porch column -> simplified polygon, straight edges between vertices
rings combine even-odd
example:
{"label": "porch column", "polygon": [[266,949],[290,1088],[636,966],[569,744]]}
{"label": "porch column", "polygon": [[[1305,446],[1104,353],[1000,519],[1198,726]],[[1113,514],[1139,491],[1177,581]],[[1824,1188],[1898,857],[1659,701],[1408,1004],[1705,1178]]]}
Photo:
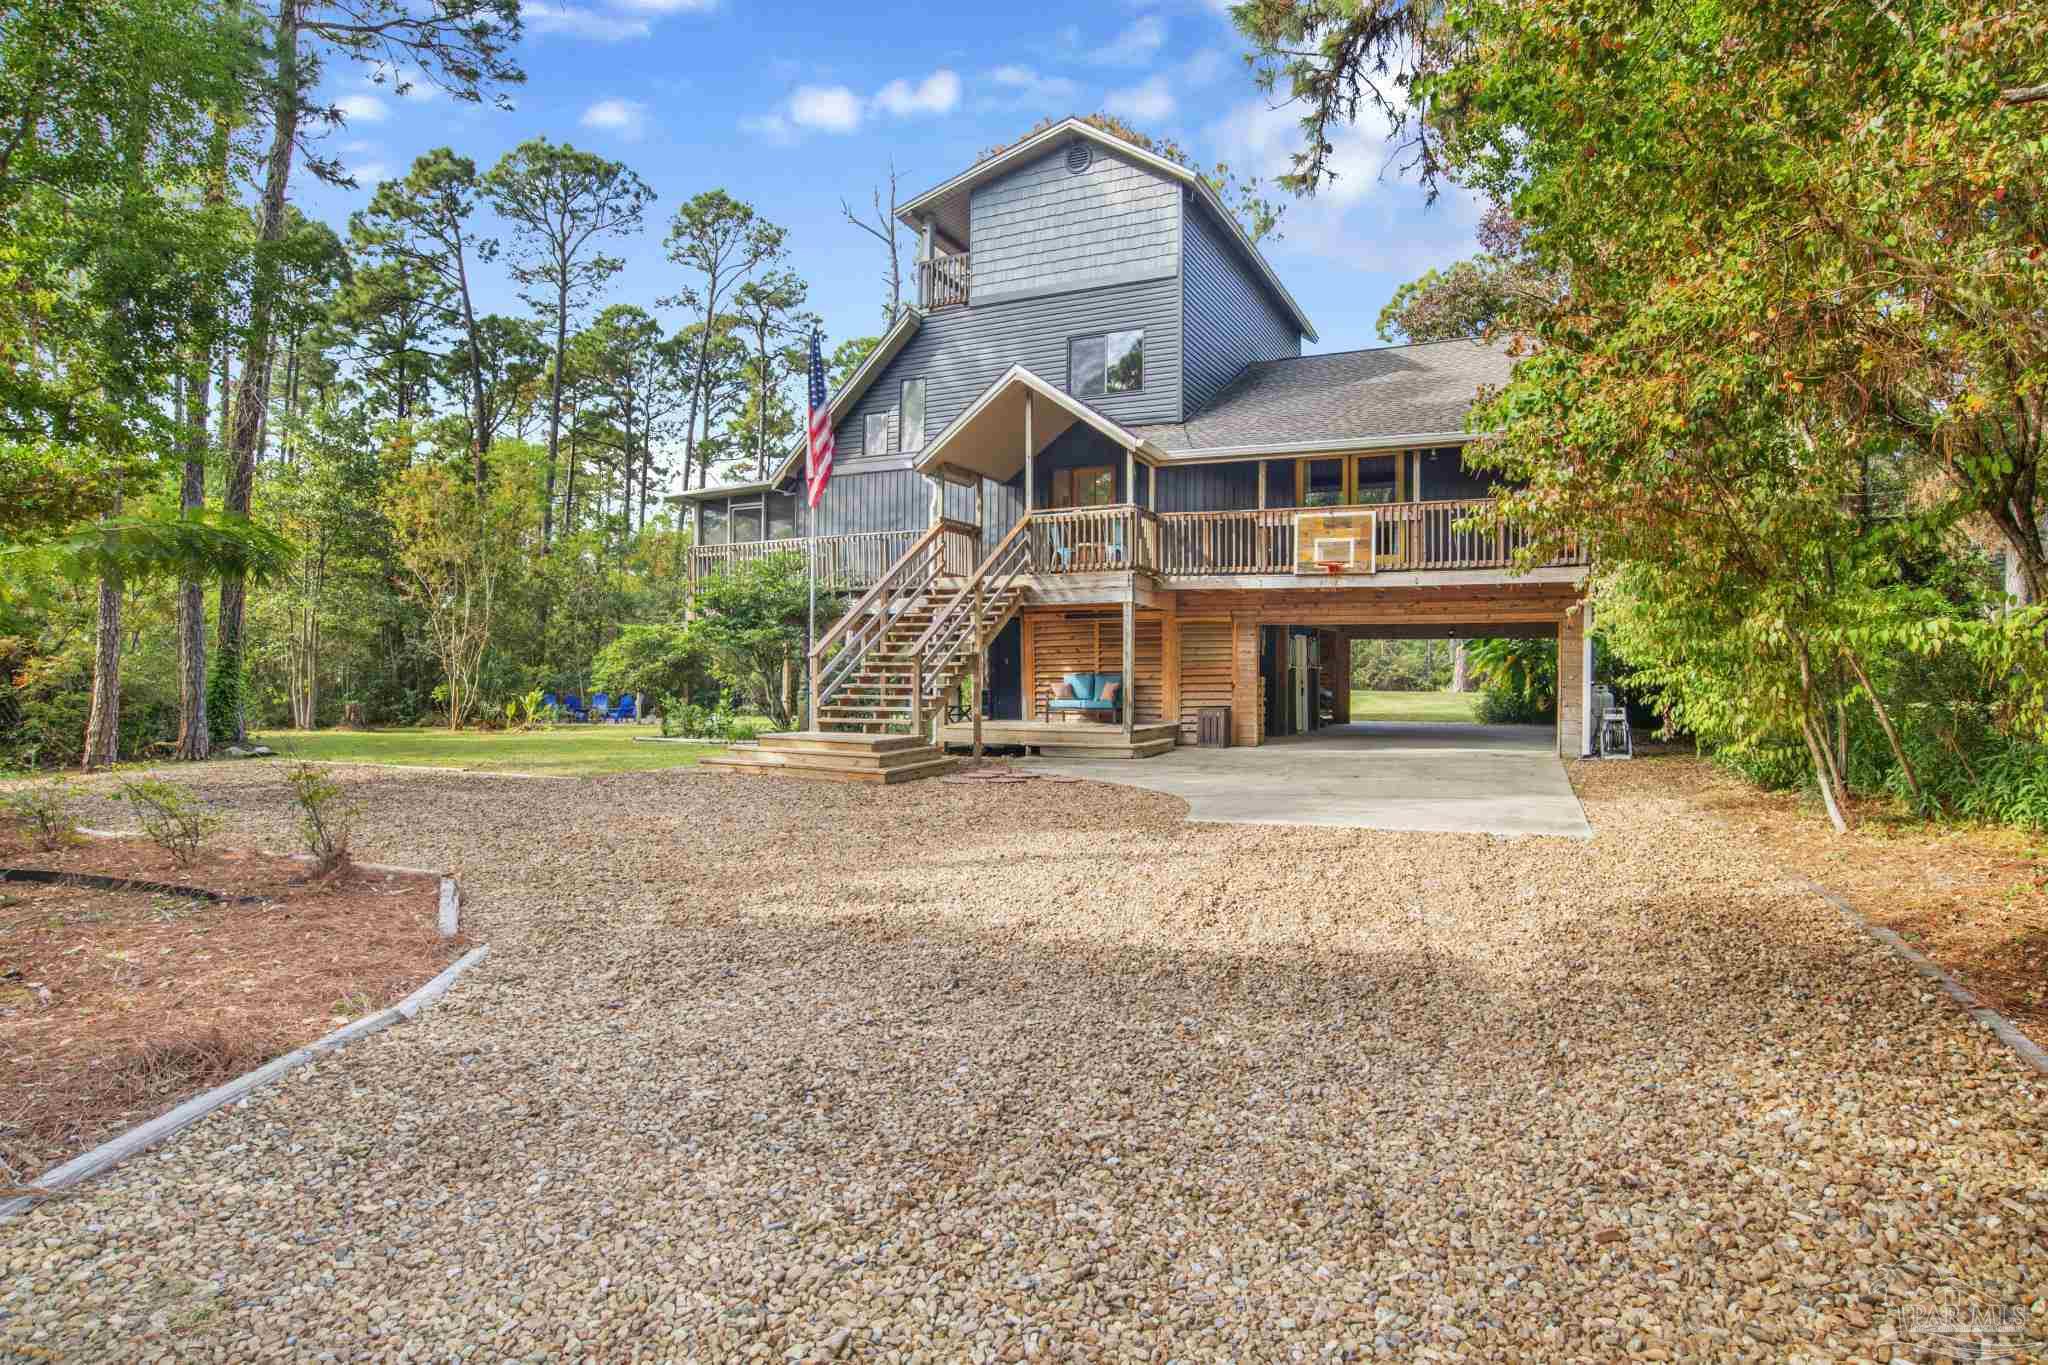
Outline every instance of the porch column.
{"label": "porch column", "polygon": [[1025,394],[1024,420],[1024,512],[1028,517],[1034,509],[1035,489],[1035,455],[1034,422],[1035,396],[1027,386]]}
{"label": "porch column", "polygon": [[1136,682],[1134,667],[1135,641],[1135,580],[1124,599],[1122,615],[1122,645],[1123,685],[1120,696],[1121,706],[1121,726],[1126,745],[1130,742],[1133,731]]}
{"label": "porch column", "polygon": [[1235,614],[1232,619],[1232,682],[1231,713],[1232,743],[1241,746],[1256,746],[1262,742],[1261,733],[1263,714],[1260,693],[1259,624],[1255,614]]}
{"label": "porch column", "polygon": [[1561,758],[1578,758],[1590,753],[1589,743],[1593,736],[1593,721],[1591,717],[1591,640],[1588,632],[1590,608],[1582,602],[1562,619],[1558,633],[1557,752]]}
{"label": "porch column", "polygon": [[930,493],[930,500],[928,526],[934,526],[944,519],[944,479],[938,475],[926,475]]}
{"label": "porch column", "polygon": [[1138,500],[1135,479],[1136,466],[1134,452],[1127,447],[1125,469],[1125,501],[1133,505],[1137,504]]}

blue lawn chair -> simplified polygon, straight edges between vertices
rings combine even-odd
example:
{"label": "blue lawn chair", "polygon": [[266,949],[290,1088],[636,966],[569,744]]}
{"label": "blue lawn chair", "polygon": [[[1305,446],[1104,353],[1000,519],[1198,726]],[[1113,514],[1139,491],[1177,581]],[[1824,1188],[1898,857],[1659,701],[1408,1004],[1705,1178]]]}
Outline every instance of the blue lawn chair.
{"label": "blue lawn chair", "polygon": [[568,718],[578,721],[584,721],[589,718],[579,693],[570,692],[564,694],[561,700],[561,706],[563,711]]}
{"label": "blue lawn chair", "polygon": [[589,718],[593,723],[608,720],[611,707],[611,698],[608,692],[600,691],[593,694],[588,704]]}
{"label": "blue lawn chair", "polygon": [[624,723],[637,719],[637,708],[635,694],[629,693],[622,693],[615,703],[608,718],[614,723]]}

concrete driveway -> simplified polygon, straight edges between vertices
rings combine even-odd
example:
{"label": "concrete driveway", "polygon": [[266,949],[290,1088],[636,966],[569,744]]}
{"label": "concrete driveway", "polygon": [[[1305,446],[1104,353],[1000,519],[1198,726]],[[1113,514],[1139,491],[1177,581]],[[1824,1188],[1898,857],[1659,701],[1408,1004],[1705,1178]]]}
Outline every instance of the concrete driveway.
{"label": "concrete driveway", "polygon": [[1555,751],[1550,727],[1364,722],[1271,741],[1257,748],[1204,749],[1185,747],[1151,760],[1030,760],[1030,765],[1175,795],[1187,801],[1194,821],[1348,827],[1385,830],[1590,838],[1592,832]]}

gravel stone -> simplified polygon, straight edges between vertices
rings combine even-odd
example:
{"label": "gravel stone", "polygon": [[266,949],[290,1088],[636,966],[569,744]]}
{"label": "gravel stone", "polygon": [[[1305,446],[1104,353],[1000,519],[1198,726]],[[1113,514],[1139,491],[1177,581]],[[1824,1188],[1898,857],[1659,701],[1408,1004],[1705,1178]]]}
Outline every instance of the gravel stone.
{"label": "gravel stone", "polygon": [[[0,1230],[0,1354],[39,1359],[1136,1360],[1897,1360],[1925,1358],[1906,1309],[1944,1291],[2017,1315],[2048,1340],[2048,1176],[2040,1078],[1784,870],[1679,800],[1587,798],[1592,842],[1185,823],[1173,798],[1104,784],[916,784],[876,790],[673,771],[544,784],[474,775],[346,769],[366,858],[453,870],[464,883],[464,928],[493,954],[420,1019],[325,1058]],[[176,770],[229,816],[232,838],[288,848],[294,822],[259,764]]]}

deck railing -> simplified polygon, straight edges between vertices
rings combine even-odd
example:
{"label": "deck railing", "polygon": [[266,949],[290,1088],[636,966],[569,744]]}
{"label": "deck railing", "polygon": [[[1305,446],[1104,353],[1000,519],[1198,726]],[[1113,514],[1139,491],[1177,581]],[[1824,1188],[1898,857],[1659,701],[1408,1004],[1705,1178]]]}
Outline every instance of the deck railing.
{"label": "deck railing", "polygon": [[969,302],[971,271],[970,257],[967,252],[950,255],[940,255],[918,261],[920,296],[926,309],[931,310],[964,305]]}
{"label": "deck railing", "polygon": [[1159,563],[1159,517],[1144,509],[1127,504],[1052,511],[1036,511],[1031,514],[1032,556],[1038,572],[1056,574],[1118,571],[1131,569],[1156,570]]}
{"label": "deck railing", "polygon": [[[914,529],[821,537],[815,542],[816,570],[821,580],[861,589],[877,581],[923,532]],[[795,538],[695,547],[690,554],[690,577],[692,584],[744,564],[784,552],[801,556],[811,553],[811,541]]]}
{"label": "deck railing", "polygon": [[[1528,533],[1509,525],[1485,526],[1492,499],[1460,499],[1375,505],[1368,509],[1377,516],[1376,566],[1379,571],[1444,570],[1502,568],[1513,565],[1516,554],[1532,542]],[[1158,572],[1165,576],[1292,573],[1295,562],[1294,508],[1158,514]],[[1574,550],[1547,562],[1552,565],[1575,565],[1586,561]]]}

